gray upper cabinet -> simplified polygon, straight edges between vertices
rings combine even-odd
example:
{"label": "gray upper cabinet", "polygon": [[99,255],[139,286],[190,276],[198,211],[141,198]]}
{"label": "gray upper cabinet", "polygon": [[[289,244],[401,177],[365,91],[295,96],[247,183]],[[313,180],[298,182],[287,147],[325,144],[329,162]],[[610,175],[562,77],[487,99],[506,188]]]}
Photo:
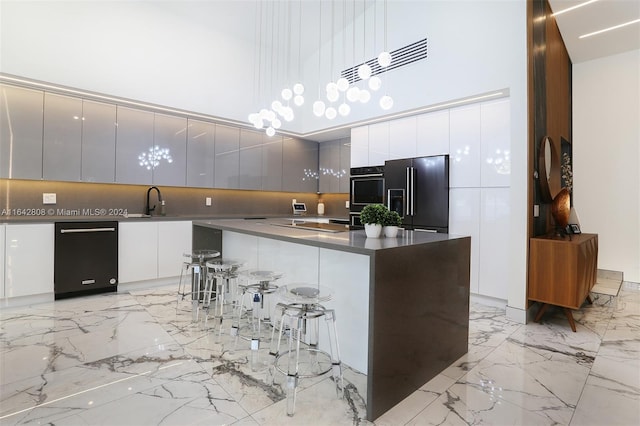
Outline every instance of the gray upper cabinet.
{"label": "gray upper cabinet", "polygon": [[187,129],[187,186],[194,187],[205,187],[210,188],[214,187],[215,135],[216,125],[213,123],[205,122],[189,119]]}
{"label": "gray upper cabinet", "polygon": [[154,113],[141,110],[118,106],[117,113],[116,170],[116,183],[145,184],[152,184],[153,156],[154,118]]}
{"label": "gray upper cabinet", "polygon": [[216,125],[215,148],[215,162],[214,166],[215,178],[215,187],[226,189],[237,189],[239,185],[239,151],[240,129],[221,125]]}
{"label": "gray upper cabinet", "polygon": [[45,93],[44,102],[43,162],[43,179],[48,180],[71,181],[81,181],[81,155],[82,125],[83,116],[81,99],[49,93]]}
{"label": "gray upper cabinet", "polygon": [[339,193],[340,149],[339,141],[331,141],[327,142],[319,143],[319,187],[318,191],[322,193]]}
{"label": "gray upper cabinet", "polygon": [[81,167],[81,180],[87,182],[113,183],[115,179],[116,131],[116,105],[84,100],[83,107]]}
{"label": "gray upper cabinet", "polygon": [[44,92],[5,85],[0,85],[0,177],[5,178],[28,179],[42,179],[43,106]]}
{"label": "gray upper cabinet", "polygon": [[340,175],[339,191],[337,192],[344,193],[350,193],[350,177],[351,149],[350,138],[345,138],[340,141]]}
{"label": "gray upper cabinet", "polygon": [[349,193],[350,148],[349,138],[327,142],[319,143],[319,192],[324,193]]}
{"label": "gray upper cabinet", "polygon": [[262,153],[263,149],[262,142],[263,133],[244,129],[240,129],[239,172],[239,189],[245,189],[258,190],[262,189]]}
{"label": "gray upper cabinet", "polygon": [[293,138],[283,138],[283,190],[291,192],[318,192],[318,142],[304,140]]}
{"label": "gray upper cabinet", "polygon": [[265,134],[262,134],[263,141],[262,172],[262,189],[268,191],[282,191],[283,171],[283,141],[282,136],[276,134],[275,136],[270,137]]}
{"label": "gray upper cabinet", "polygon": [[182,117],[171,116],[160,114],[155,114],[153,152],[154,159],[153,166],[153,183],[157,185],[186,186],[186,161],[187,119]]}

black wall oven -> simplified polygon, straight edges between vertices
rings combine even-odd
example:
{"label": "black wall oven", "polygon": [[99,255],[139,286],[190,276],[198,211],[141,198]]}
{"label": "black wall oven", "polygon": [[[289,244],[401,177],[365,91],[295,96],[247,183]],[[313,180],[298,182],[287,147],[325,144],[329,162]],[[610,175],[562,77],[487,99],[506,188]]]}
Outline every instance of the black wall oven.
{"label": "black wall oven", "polygon": [[385,191],[384,166],[369,166],[365,167],[351,168],[350,187],[350,228],[357,229],[363,228],[360,222],[359,217],[363,207],[369,204],[383,204]]}

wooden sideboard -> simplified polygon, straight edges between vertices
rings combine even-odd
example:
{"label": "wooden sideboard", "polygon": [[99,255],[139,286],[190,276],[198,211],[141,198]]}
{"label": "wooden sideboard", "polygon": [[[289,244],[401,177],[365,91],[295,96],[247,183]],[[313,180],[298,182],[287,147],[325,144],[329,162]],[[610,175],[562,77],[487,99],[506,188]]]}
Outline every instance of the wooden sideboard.
{"label": "wooden sideboard", "polygon": [[528,300],[542,303],[534,320],[538,322],[549,305],[562,306],[572,329],[575,333],[576,329],[571,310],[580,308],[586,299],[590,301],[589,293],[596,281],[597,272],[598,234],[574,234],[562,237],[554,235],[534,237],[530,239],[529,255],[529,267]]}

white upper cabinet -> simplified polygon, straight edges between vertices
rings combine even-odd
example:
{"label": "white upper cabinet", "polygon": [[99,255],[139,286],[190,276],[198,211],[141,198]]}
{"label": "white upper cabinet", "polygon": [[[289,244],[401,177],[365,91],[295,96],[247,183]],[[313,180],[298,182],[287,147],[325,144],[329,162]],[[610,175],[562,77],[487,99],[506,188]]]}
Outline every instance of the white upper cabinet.
{"label": "white upper cabinet", "polygon": [[389,145],[390,147],[389,130],[390,122],[385,122],[374,124],[369,126],[369,165],[384,165],[384,162],[389,159]]}
{"label": "white upper cabinet", "polygon": [[449,117],[450,115],[449,110],[443,110],[421,115],[417,117],[416,122],[417,132],[416,157],[438,155],[449,153],[450,126]]}
{"label": "white upper cabinet", "polygon": [[389,124],[389,155],[390,159],[412,158],[416,157],[417,149],[417,119],[416,115],[411,117],[391,121]]}
{"label": "white upper cabinet", "polygon": [[350,161],[351,167],[361,167],[370,165],[369,160],[369,126],[360,127],[351,129],[351,154]]}
{"label": "white upper cabinet", "polygon": [[43,162],[43,176],[44,180],[77,181],[81,180],[81,143],[82,137],[83,107],[81,99],[49,93],[45,93],[44,102]]}
{"label": "white upper cabinet", "polygon": [[480,187],[480,144],[481,140],[480,133],[481,125],[480,104],[475,104],[450,110],[450,187]]}
{"label": "white upper cabinet", "polygon": [[510,168],[511,164],[510,153],[510,101],[509,98],[482,104],[481,109],[481,144],[482,148],[481,173],[481,179],[482,187],[497,187],[510,185]]}

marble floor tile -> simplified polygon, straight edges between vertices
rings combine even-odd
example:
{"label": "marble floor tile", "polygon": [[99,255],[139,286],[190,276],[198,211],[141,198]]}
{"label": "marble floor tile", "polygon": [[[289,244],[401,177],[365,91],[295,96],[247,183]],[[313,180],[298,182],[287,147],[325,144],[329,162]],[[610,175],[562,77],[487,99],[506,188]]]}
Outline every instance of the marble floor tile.
{"label": "marble floor tile", "polygon": [[295,416],[287,417],[285,376],[276,374],[272,385],[266,368],[273,360],[265,343],[258,351],[265,367],[252,371],[248,341],[239,341],[237,348],[229,332],[230,319],[223,320],[223,335],[218,335],[218,320],[202,311],[198,322],[192,322],[190,299],[177,303],[175,285],[63,300],[0,311],[0,424],[113,425],[201,424],[334,426],[339,425],[459,425],[480,424],[503,425],[640,425],[640,286],[625,282],[617,296],[593,295],[594,303],[573,312],[578,332],[572,332],[562,310],[550,309],[540,323],[518,324],[507,320],[504,309],[472,303],[470,309],[468,353],[372,423],[366,420],[366,376],[344,365],[344,397],[339,399],[333,377],[327,376],[299,380]]}

